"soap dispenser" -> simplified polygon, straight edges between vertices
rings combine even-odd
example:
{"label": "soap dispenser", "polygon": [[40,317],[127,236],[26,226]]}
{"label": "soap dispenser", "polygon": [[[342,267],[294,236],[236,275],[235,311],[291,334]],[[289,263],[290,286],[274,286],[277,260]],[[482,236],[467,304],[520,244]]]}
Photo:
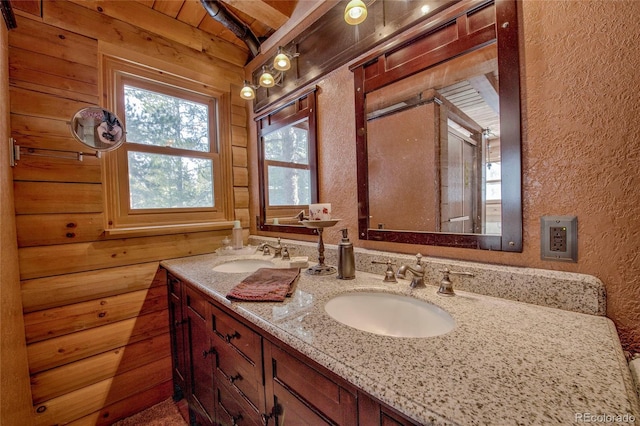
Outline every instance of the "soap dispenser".
{"label": "soap dispenser", "polygon": [[338,247],[338,267],[337,278],[347,280],[355,278],[355,268],[354,249],[353,245],[348,238],[348,229],[341,229],[342,235],[342,239]]}

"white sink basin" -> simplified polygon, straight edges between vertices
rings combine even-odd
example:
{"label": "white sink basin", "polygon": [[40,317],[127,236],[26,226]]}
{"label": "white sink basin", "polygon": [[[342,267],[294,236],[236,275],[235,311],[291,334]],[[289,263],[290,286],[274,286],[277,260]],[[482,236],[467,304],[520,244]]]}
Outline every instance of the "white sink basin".
{"label": "white sink basin", "polygon": [[399,337],[431,337],[444,334],[452,330],[455,326],[455,321],[446,311],[434,305],[412,297],[379,292],[354,292],[337,296],[325,303],[325,311],[333,318],[339,322],[356,329],[380,335]]}
{"label": "white sink basin", "polygon": [[213,270],[217,272],[234,273],[243,273],[254,272],[261,268],[274,268],[275,264],[269,260],[253,259],[240,259],[223,263],[213,267]]}

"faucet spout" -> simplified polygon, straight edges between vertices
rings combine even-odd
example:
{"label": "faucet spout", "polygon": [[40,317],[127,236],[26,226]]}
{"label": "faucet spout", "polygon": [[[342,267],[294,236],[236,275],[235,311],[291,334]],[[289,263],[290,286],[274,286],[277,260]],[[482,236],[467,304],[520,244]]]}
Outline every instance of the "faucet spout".
{"label": "faucet spout", "polygon": [[282,256],[282,253],[283,247],[280,242],[280,238],[278,237],[277,241],[277,245],[272,245],[268,243],[263,243],[259,245],[258,250],[262,250],[264,255],[270,254],[269,248],[273,249],[274,251],[274,257],[278,257]]}
{"label": "faucet spout", "polygon": [[419,288],[426,287],[424,281],[425,269],[421,261],[422,255],[417,253],[416,258],[417,261],[415,266],[412,266],[404,264],[399,267],[396,273],[396,277],[404,279],[407,271],[412,272],[412,280],[410,284],[410,288]]}

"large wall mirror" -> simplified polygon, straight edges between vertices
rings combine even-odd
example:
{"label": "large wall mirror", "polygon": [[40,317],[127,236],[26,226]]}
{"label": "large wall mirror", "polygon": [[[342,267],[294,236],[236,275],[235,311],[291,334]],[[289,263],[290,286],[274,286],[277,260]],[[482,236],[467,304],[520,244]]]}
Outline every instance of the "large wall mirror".
{"label": "large wall mirror", "polygon": [[294,101],[284,101],[283,104],[256,118],[258,128],[259,150],[259,167],[260,213],[257,219],[259,229],[265,231],[311,234],[316,231],[303,226],[299,223],[305,215],[309,205],[318,201],[317,163],[316,148],[316,87],[309,90],[295,97]]}
{"label": "large wall mirror", "polygon": [[462,1],[420,28],[413,29],[406,39],[385,47],[352,66],[355,80],[358,167],[359,235],[360,239],[509,251],[522,251],[519,71],[516,6],[514,0]]}

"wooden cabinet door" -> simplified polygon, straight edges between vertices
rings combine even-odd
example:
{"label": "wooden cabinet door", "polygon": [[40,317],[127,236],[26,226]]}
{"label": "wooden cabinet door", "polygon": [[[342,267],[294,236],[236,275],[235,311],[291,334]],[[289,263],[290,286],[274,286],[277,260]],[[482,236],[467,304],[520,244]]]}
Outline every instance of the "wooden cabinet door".
{"label": "wooden cabinet door", "polygon": [[265,369],[265,386],[267,402],[267,408],[270,412],[275,425],[293,425],[302,424],[310,426],[317,425],[343,425],[347,426],[356,425],[358,421],[355,390],[349,389],[342,383],[320,371],[294,355],[269,342],[265,341],[264,345]]}
{"label": "wooden cabinet door", "polygon": [[212,424],[215,418],[215,395],[214,388],[213,367],[216,354],[211,345],[210,335],[206,320],[207,314],[206,306],[207,302],[199,295],[187,288],[187,306],[186,310],[188,319],[188,336],[190,344],[190,356],[191,366],[190,373],[192,378],[189,395],[190,409],[195,410],[199,418],[203,418],[205,423]]}
{"label": "wooden cabinet door", "polygon": [[173,399],[177,401],[187,396],[188,388],[188,343],[186,339],[186,321],[183,309],[183,294],[184,284],[178,279],[168,274],[167,281],[168,288],[170,331],[174,390]]}

